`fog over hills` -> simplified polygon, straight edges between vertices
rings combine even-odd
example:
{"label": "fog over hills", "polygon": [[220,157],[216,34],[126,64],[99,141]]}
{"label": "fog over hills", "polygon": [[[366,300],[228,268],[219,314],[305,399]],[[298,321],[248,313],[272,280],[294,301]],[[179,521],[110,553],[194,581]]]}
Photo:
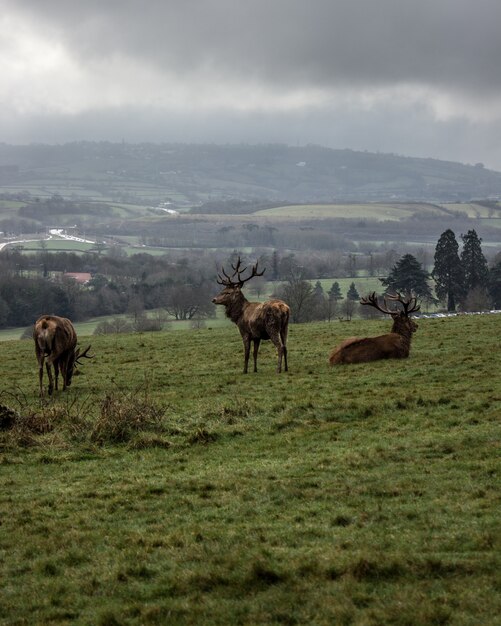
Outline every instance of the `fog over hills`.
{"label": "fog over hills", "polygon": [[99,199],[112,197],[142,202],[150,197],[160,201],[178,195],[188,204],[231,199],[263,199],[280,202],[394,201],[468,201],[472,199],[501,197],[501,173],[487,169],[480,163],[467,165],[455,162],[378,153],[331,149],[315,145],[293,147],[280,144],[240,145],[146,143],[75,142],[59,145],[38,144],[26,145],[0,144],[0,191],[39,191],[40,194],[82,195]]}

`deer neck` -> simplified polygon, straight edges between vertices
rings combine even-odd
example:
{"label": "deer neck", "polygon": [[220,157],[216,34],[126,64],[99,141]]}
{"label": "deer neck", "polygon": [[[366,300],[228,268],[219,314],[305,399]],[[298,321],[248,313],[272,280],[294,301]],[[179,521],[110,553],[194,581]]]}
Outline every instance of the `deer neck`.
{"label": "deer neck", "polygon": [[409,324],[399,319],[395,319],[393,325],[391,332],[398,334],[403,337],[406,343],[410,346],[411,341],[412,337],[412,331]]}
{"label": "deer neck", "polygon": [[248,304],[248,301],[240,290],[235,292],[235,293],[230,302],[225,305],[226,308],[225,311],[226,316],[231,319],[237,325],[243,314],[244,310]]}

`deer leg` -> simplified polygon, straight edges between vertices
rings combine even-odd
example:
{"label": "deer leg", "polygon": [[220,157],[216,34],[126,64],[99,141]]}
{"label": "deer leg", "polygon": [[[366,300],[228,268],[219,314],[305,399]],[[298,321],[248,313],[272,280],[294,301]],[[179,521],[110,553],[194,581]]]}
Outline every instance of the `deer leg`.
{"label": "deer leg", "polygon": [[283,346],[280,338],[279,335],[275,334],[276,335],[270,335],[270,338],[275,347],[276,347],[278,356],[277,369],[277,373],[281,373],[282,363],[283,350]]}
{"label": "deer leg", "polygon": [[260,344],[260,339],[258,338],[253,340],[254,346],[253,352],[254,366],[254,372],[257,372],[257,360],[258,352]]}
{"label": "deer leg", "polygon": [[282,351],[284,362],[284,369],[287,373],[288,370],[287,355],[287,348],[286,344],[287,340],[287,329],[280,331],[280,337],[282,344]]}
{"label": "deer leg", "polygon": [[243,340],[244,342],[244,368],[243,372],[244,374],[248,373],[248,364],[250,352],[250,338],[245,337]]}
{"label": "deer leg", "polygon": [[54,388],[52,372],[51,365],[48,363],[46,363],[46,369],[49,381],[48,390],[48,395],[52,395]]}
{"label": "deer leg", "polygon": [[284,362],[284,371],[288,372],[287,355],[287,348],[285,344],[283,344],[282,347],[282,351]]}
{"label": "deer leg", "polygon": [[[60,368],[59,369],[59,365],[56,361],[54,364],[55,378],[55,389],[58,390],[58,380]],[[64,378],[64,373],[63,376],[63,390],[65,389]]]}
{"label": "deer leg", "polygon": [[43,381],[44,361],[43,357],[42,357],[39,362],[39,389],[40,397],[44,397]]}

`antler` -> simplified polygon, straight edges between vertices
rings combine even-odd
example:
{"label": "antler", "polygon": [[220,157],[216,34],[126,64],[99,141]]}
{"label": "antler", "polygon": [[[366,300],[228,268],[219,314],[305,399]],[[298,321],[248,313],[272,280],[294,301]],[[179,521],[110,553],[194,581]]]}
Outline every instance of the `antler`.
{"label": "antler", "polygon": [[[222,273],[224,277],[219,274],[217,282],[223,286],[236,287],[241,287],[252,278],[256,276],[262,276],[264,273],[266,268],[260,272],[258,272],[258,261],[252,266],[250,275],[246,278],[242,278],[242,274],[247,270],[247,266],[241,269],[241,260],[239,255],[236,263],[231,265],[232,269],[234,270],[231,278],[222,267]],[[235,276],[237,276],[237,281],[234,281]]]}
{"label": "antler", "polygon": [[388,298],[394,301],[397,301],[401,303],[403,307],[405,316],[408,316],[412,313],[420,310],[420,305],[417,304],[417,297],[410,296],[405,300],[400,293],[396,292],[396,295],[389,295]]}
{"label": "antler", "polygon": [[90,358],[88,359],[94,358],[95,355],[89,355],[87,354],[91,347],[91,345],[90,345],[82,352],[80,352],[80,348],[78,347],[76,348],[75,353],[75,364],[83,365],[79,359],[84,358]]}
{"label": "antler", "polygon": [[368,305],[373,307],[385,314],[393,315],[395,311],[388,308],[385,298],[384,300],[384,308],[379,304],[378,299],[375,291],[367,297],[365,297],[360,300],[360,304],[364,305]]}

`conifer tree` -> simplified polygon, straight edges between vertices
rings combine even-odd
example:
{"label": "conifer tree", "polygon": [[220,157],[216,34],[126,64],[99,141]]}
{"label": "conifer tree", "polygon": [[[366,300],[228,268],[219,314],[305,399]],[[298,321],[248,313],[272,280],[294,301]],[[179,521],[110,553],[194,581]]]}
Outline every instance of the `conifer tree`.
{"label": "conifer tree", "polygon": [[432,276],[435,281],[435,290],[439,299],[447,302],[447,311],[455,311],[458,302],[464,294],[464,273],[463,268],[459,254],[459,245],[452,230],[448,229],[442,233],[437,243],[434,258],[434,268],[432,272]]}
{"label": "conifer tree", "polygon": [[489,281],[488,288],[489,294],[492,300],[492,306],[496,309],[501,309],[501,259],[490,269],[489,276]]}
{"label": "conifer tree", "polygon": [[469,230],[466,235],[461,235],[463,243],[463,249],[461,253],[461,260],[464,272],[465,282],[465,289],[466,293],[476,288],[487,289],[489,271],[486,259],[482,252],[481,245],[482,239],[479,238],[475,230]]}
{"label": "conifer tree", "polygon": [[339,284],[336,280],[332,285],[328,293],[329,300],[333,301],[337,301],[343,299],[343,297]]}
{"label": "conifer tree", "polygon": [[323,297],[324,295],[324,291],[320,281],[318,280],[317,280],[314,287],[314,296],[319,299]]}
{"label": "conifer tree", "polygon": [[349,287],[349,289],[347,293],[347,298],[348,300],[357,301],[361,298],[357,290],[354,282],[352,282]]}
{"label": "conifer tree", "polygon": [[412,254],[406,254],[394,265],[386,279],[380,279],[381,283],[386,286],[387,290],[394,292],[399,292],[408,296],[412,295],[430,301],[434,300],[431,290],[428,284],[429,274],[422,266]]}

